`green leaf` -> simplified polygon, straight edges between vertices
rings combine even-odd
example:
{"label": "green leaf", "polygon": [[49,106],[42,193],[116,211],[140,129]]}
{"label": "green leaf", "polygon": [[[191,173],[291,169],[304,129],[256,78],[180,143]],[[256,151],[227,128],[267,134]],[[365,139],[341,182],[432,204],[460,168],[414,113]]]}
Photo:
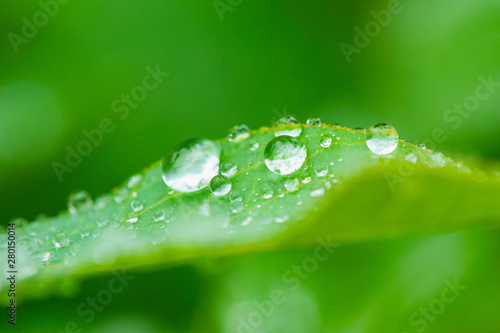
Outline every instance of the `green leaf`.
{"label": "green leaf", "polygon": [[[222,169],[236,171],[231,177],[232,191],[239,191],[242,200],[231,202],[229,195],[217,197],[207,188],[191,193],[176,192],[168,188],[162,180],[160,162],[156,163],[130,179],[110,194],[99,197],[88,209],[62,213],[58,216],[35,221],[17,229],[18,287],[20,297],[39,297],[49,293],[72,293],[74,285],[72,280],[114,269],[176,263],[198,258],[266,251],[281,248],[307,247],[314,243],[316,237],[327,235],[335,242],[350,242],[457,231],[475,228],[497,228],[500,224],[500,208],[496,201],[500,194],[500,184],[479,171],[473,171],[441,154],[417,147],[400,140],[395,152],[384,155],[375,155],[366,147],[366,131],[323,125],[318,127],[286,125],[288,130],[302,128],[302,133],[297,138],[307,147],[307,158],[302,168],[287,177],[270,172],[264,161],[264,148],[275,137],[274,132],[285,127],[253,131],[248,138],[235,142],[220,140]],[[2,302],[6,301],[7,280],[0,280]],[[4,234],[0,241],[1,252],[6,253],[7,238]],[[62,236],[61,247],[55,247],[54,237]],[[167,217],[155,222],[155,214]],[[0,269],[8,271],[3,259]],[[69,242],[64,243],[64,234],[69,237]]]}

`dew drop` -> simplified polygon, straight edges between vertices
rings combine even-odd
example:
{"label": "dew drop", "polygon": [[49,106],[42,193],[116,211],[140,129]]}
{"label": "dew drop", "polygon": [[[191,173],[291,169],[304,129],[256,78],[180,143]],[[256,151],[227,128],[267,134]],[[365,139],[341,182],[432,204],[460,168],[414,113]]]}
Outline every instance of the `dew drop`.
{"label": "dew drop", "polygon": [[239,191],[235,190],[233,191],[231,191],[229,195],[229,198],[231,202],[238,201],[242,201],[242,196],[241,196]]}
{"label": "dew drop", "polygon": [[265,183],[262,187],[262,193],[261,197],[264,199],[269,199],[273,197],[274,193],[273,189],[271,185],[267,183]]}
{"label": "dew drop", "polygon": [[307,121],[307,125],[311,126],[312,127],[318,127],[322,125],[322,122],[320,118],[309,118]]}
{"label": "dew drop", "polygon": [[209,185],[211,179],[218,174],[221,150],[220,145],[216,142],[205,139],[192,139],[183,142],[167,153],[162,162],[162,176],[165,183],[171,188],[180,192],[191,192],[199,190]]}
{"label": "dew drop", "polygon": [[222,163],[220,167],[220,172],[224,175],[228,177],[231,177],[235,175],[238,170],[238,167],[229,162],[224,162],[226,163]]}
{"label": "dew drop", "polygon": [[236,214],[241,212],[243,210],[244,206],[243,202],[241,201],[233,201],[230,206],[231,206],[231,208],[232,212]]}
{"label": "dew drop", "polygon": [[258,142],[253,143],[250,147],[250,150],[254,151],[258,149],[260,147],[260,143]]}
{"label": "dew drop", "polygon": [[69,241],[69,238],[67,234],[61,231],[57,231],[53,236],[53,244],[58,248],[64,247],[68,245]]}
{"label": "dew drop", "polygon": [[367,136],[366,143],[369,149],[374,153],[379,155],[383,155],[391,153],[397,148],[398,142],[398,135],[396,129],[390,125],[383,123],[378,123],[369,128],[367,132]]}
{"label": "dew drop", "polygon": [[300,181],[296,178],[289,178],[284,181],[284,186],[287,191],[292,192],[296,192],[299,188]]}
{"label": "dew drop", "polygon": [[250,133],[250,128],[246,125],[242,124],[234,126],[231,130],[230,130],[228,138],[230,142],[237,142],[245,139],[249,137]]}
{"label": "dew drop", "polygon": [[126,214],[126,222],[132,223],[136,223],[138,220],[138,216],[135,214],[136,213],[131,211]]}
{"label": "dew drop", "polygon": [[73,214],[84,211],[89,209],[92,205],[93,204],[92,199],[89,193],[85,191],[79,191],[73,193],[69,195],[68,200],[68,210]]}
{"label": "dew drop", "polygon": [[273,133],[276,137],[284,135],[286,135],[294,137],[299,136],[302,131],[302,128],[297,126],[299,126],[299,122],[293,117],[289,116],[278,118],[273,124],[274,127],[285,127]]}
{"label": "dew drop", "polygon": [[426,149],[426,147],[425,143],[421,142],[417,144],[417,148],[422,149]]}
{"label": "dew drop", "polygon": [[315,167],[314,169],[315,173],[318,177],[325,177],[328,173],[328,167],[326,164],[322,163],[318,163]]}
{"label": "dew drop", "polygon": [[332,140],[333,139],[329,136],[325,136],[327,137],[323,137],[320,142],[321,147],[326,148],[330,147]]}
{"label": "dew drop", "polygon": [[405,160],[410,162],[414,164],[417,162],[417,156],[415,154],[411,153],[407,154],[404,158]]}
{"label": "dew drop", "polygon": [[130,177],[127,183],[127,185],[129,188],[133,188],[137,186],[141,181],[142,179],[142,175],[138,174],[137,174]]}
{"label": "dew drop", "polygon": [[264,151],[265,162],[269,170],[277,174],[284,175],[290,174],[298,170],[304,163],[307,155],[307,151],[305,145],[297,139],[293,137],[284,135],[275,138],[268,143]]}
{"label": "dew drop", "polygon": [[210,189],[213,194],[217,196],[221,196],[225,195],[230,192],[231,188],[231,182],[229,178],[227,176],[223,175],[215,175],[210,182]]}
{"label": "dew drop", "polygon": [[81,247],[82,246],[78,243],[75,243],[70,246],[70,251],[73,256],[75,256],[79,251]]}
{"label": "dew drop", "polygon": [[317,186],[313,186],[313,188],[311,192],[310,191],[310,196],[313,197],[320,197],[324,195],[325,193],[325,189],[324,187],[320,185],[315,185]]}
{"label": "dew drop", "polygon": [[153,213],[153,218],[155,222],[161,221],[165,219],[165,212],[161,209],[156,209]]}
{"label": "dew drop", "polygon": [[165,223],[169,223],[175,221],[177,217],[176,216],[174,212],[170,210],[167,210],[165,213],[165,219],[164,217]]}
{"label": "dew drop", "polygon": [[104,216],[99,216],[98,218],[97,216],[96,222],[99,227],[103,227],[108,223],[108,219]]}
{"label": "dew drop", "polygon": [[80,229],[80,234],[82,238],[85,238],[89,236],[90,235],[90,231],[85,227],[84,227]]}
{"label": "dew drop", "polygon": [[132,208],[134,212],[139,212],[143,210],[144,206],[144,204],[142,200],[134,199],[136,200],[132,200],[131,204],[131,208]]}

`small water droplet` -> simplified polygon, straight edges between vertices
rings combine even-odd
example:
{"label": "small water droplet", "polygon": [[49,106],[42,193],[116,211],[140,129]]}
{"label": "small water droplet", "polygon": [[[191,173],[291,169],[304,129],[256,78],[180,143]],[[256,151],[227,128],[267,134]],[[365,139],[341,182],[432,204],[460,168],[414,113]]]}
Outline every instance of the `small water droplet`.
{"label": "small water droplet", "polygon": [[239,191],[235,190],[231,192],[230,191],[229,198],[231,202],[238,201],[242,201],[242,196],[241,196]]}
{"label": "small water droplet", "polygon": [[96,222],[99,227],[103,227],[108,223],[108,219],[104,216],[99,216],[98,218],[97,216]]}
{"label": "small water droplet", "polygon": [[217,196],[221,196],[225,195],[230,192],[231,188],[231,182],[229,178],[227,176],[223,175],[215,175],[210,182],[210,189],[213,194]]}
{"label": "small water droplet", "polygon": [[126,215],[126,222],[132,223],[136,223],[138,221],[138,217],[135,212],[131,211],[128,211]]}
{"label": "small water droplet", "polygon": [[289,216],[285,214],[283,216],[279,216],[274,219],[275,222],[278,223],[283,223],[289,220]]}
{"label": "small water droplet", "polygon": [[127,185],[129,188],[133,188],[137,186],[141,181],[142,179],[142,175],[138,174],[137,174],[130,177],[127,183]]}
{"label": "small water droplet", "polygon": [[211,179],[219,173],[219,166],[221,149],[219,143],[205,139],[191,139],[183,142],[167,153],[162,162],[162,176],[165,183],[171,188],[180,192],[190,192],[197,191],[209,185]]}
{"label": "small water droplet", "polygon": [[307,184],[311,182],[312,178],[309,176],[304,176],[303,180],[302,178],[302,183],[305,184]]}
{"label": "small water droplet", "polygon": [[57,231],[53,236],[53,244],[58,248],[64,247],[68,245],[69,241],[69,238],[67,234],[61,231]]}
{"label": "small water droplet", "polygon": [[243,140],[249,137],[250,133],[250,128],[246,125],[242,124],[234,126],[231,130],[230,130],[228,138],[230,142],[235,142]]}
{"label": "small water droplet", "polygon": [[411,153],[407,154],[404,158],[405,160],[410,162],[414,164],[417,162],[417,156],[415,154]]}
{"label": "small water droplet", "polygon": [[254,151],[258,149],[260,147],[260,143],[258,142],[253,143],[250,147],[250,150]]}
{"label": "small water droplet", "polygon": [[165,211],[164,213],[163,209],[156,209],[153,213],[153,220],[157,222],[165,219]]}
{"label": "small water droplet", "polygon": [[89,236],[90,234],[90,230],[89,232],[88,228],[84,227],[80,229],[80,234],[82,238],[85,238]]}
{"label": "small water droplet", "polygon": [[120,188],[117,192],[114,197],[114,200],[118,203],[120,203],[127,199],[129,194],[129,190],[126,188]]}
{"label": "small water droplet", "polygon": [[144,202],[142,200],[134,199],[131,203],[131,208],[132,208],[134,212],[139,212],[143,210],[144,208]]}
{"label": "small water droplet", "polygon": [[261,191],[262,189],[262,193],[261,197],[265,199],[269,199],[273,197],[274,193],[273,189],[271,185],[267,183],[266,183],[262,186]]}
{"label": "small water droplet", "polygon": [[243,202],[241,201],[232,201],[230,207],[231,205],[231,208],[232,212],[236,214],[241,212],[243,210],[244,206]]}
{"label": "small water droplet", "polygon": [[284,181],[284,186],[287,191],[292,192],[296,192],[299,188],[300,181],[296,178],[289,178]]}
{"label": "small water droplet", "polygon": [[315,173],[318,177],[325,177],[328,173],[328,167],[326,164],[322,163],[318,163],[315,167],[314,169]]}
{"label": "small water droplet", "polygon": [[321,139],[320,144],[323,148],[327,148],[330,147],[332,140],[333,139],[329,136],[326,136]]}
{"label": "small water droplet", "polygon": [[235,175],[238,170],[238,167],[229,162],[226,162],[221,164],[220,171],[222,174],[228,177],[231,177]]}
{"label": "small water droplet", "polygon": [[85,191],[79,191],[73,193],[69,195],[68,200],[68,210],[73,214],[87,210],[92,206],[93,202],[91,197],[89,193]]}
{"label": "small water droplet", "polygon": [[426,149],[426,147],[425,143],[421,142],[417,144],[417,148],[422,149]]}
{"label": "small water droplet", "polygon": [[369,149],[374,153],[379,155],[383,155],[391,153],[397,148],[398,142],[398,135],[396,129],[390,125],[383,123],[378,123],[369,128],[367,132],[367,136],[366,143]]}
{"label": "small water droplet", "polygon": [[70,246],[70,251],[73,256],[75,256],[79,251],[81,247],[82,246],[78,243],[75,243]]}
{"label": "small water droplet", "polygon": [[309,118],[307,121],[307,125],[311,126],[312,127],[318,127],[322,125],[322,122],[320,118]]}
{"label": "small water droplet", "polygon": [[274,122],[273,126],[276,127],[284,127],[273,134],[278,137],[279,136],[286,135],[294,137],[299,136],[303,129],[299,126],[299,122],[293,117],[289,116],[285,116],[278,119]]}
{"label": "small water droplet", "polygon": [[265,162],[269,170],[277,174],[284,175],[290,174],[298,170],[304,163],[307,156],[307,151],[305,145],[297,139],[293,137],[284,135],[275,138],[268,143],[264,151]]}
{"label": "small water droplet", "polygon": [[314,185],[310,193],[310,196],[313,197],[320,197],[324,195],[325,193],[325,189],[322,185],[318,184],[316,185]]}

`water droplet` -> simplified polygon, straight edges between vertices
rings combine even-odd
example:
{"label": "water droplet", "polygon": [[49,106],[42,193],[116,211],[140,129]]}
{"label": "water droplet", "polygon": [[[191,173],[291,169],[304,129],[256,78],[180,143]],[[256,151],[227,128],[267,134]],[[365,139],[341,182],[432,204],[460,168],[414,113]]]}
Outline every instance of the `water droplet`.
{"label": "water droplet", "polygon": [[217,196],[221,196],[225,195],[230,192],[231,188],[231,182],[229,178],[227,176],[223,175],[215,175],[210,182],[210,189],[213,194]]}
{"label": "water droplet", "polygon": [[232,142],[235,142],[243,140],[249,137],[250,133],[250,129],[247,125],[241,124],[242,125],[237,125],[232,128],[229,133],[228,139]]}
{"label": "water droplet", "polygon": [[311,182],[312,178],[311,177],[306,175],[302,180],[303,185],[304,184],[307,184]]}
{"label": "water droplet", "polygon": [[285,127],[273,133],[276,137],[284,135],[286,135],[294,137],[299,136],[302,131],[302,129],[300,126],[298,121],[293,117],[289,116],[285,116],[278,119],[274,122],[273,126],[276,127]]}
{"label": "water droplet", "polygon": [[319,197],[323,196],[325,192],[325,188],[322,185],[318,184],[318,185],[313,186],[311,193],[310,191],[310,196],[313,197]]}
{"label": "water droplet", "polygon": [[241,212],[243,210],[244,206],[243,202],[241,201],[233,201],[231,204],[231,208],[232,212],[236,214]]}
{"label": "water droplet", "polygon": [[229,198],[231,202],[238,201],[242,201],[242,196],[241,196],[239,191],[235,190],[231,192],[230,191]]}
{"label": "water droplet", "polygon": [[89,193],[85,191],[79,191],[71,194],[68,198],[68,210],[73,214],[84,211],[89,209],[92,205],[93,204],[92,199]]}
{"label": "water droplet", "polygon": [[315,167],[314,169],[315,173],[318,177],[325,177],[328,173],[328,167],[326,164],[322,163],[318,163]]}
{"label": "water droplet", "polygon": [[89,236],[90,235],[90,231],[85,227],[84,227],[80,229],[80,234],[82,238],[85,238]]}
{"label": "water droplet", "polygon": [[289,178],[285,180],[284,185],[285,189],[290,192],[296,192],[299,188],[300,181],[296,178]]}
{"label": "water droplet", "polygon": [[120,188],[117,192],[114,197],[114,200],[118,203],[120,203],[127,199],[129,194],[129,190],[126,188]]}
{"label": "water droplet", "polygon": [[161,209],[156,209],[153,213],[153,220],[157,222],[165,219],[165,212]]}
{"label": "water droplet", "polygon": [[267,183],[266,183],[262,186],[261,191],[262,189],[262,193],[261,197],[265,199],[269,199],[273,197],[274,193],[273,189],[271,185]]}
{"label": "water droplet", "polygon": [[67,234],[61,231],[57,231],[53,236],[53,244],[58,248],[67,246],[69,242],[69,238]]}
{"label": "water droplet", "polygon": [[417,156],[415,154],[411,153],[407,154],[404,158],[405,160],[410,162],[414,164],[417,162]]}
{"label": "water droplet", "polygon": [[318,127],[322,125],[322,122],[320,118],[309,118],[307,121],[307,125],[311,126],[312,127]]}
{"label": "water droplet", "polygon": [[183,142],[167,153],[162,162],[162,176],[165,183],[171,188],[180,192],[191,192],[199,190],[209,185],[211,179],[219,173],[219,166],[221,149],[219,143],[205,139],[191,139]]}
{"label": "water droplet", "polygon": [[82,246],[78,243],[75,243],[70,246],[70,251],[73,256],[75,256],[79,251],[81,247]]}
{"label": "water droplet", "polygon": [[165,213],[165,223],[169,223],[174,221],[176,220],[176,216],[174,212],[171,210],[167,210]]}
{"label": "water droplet", "polygon": [[144,208],[144,202],[142,200],[134,199],[136,200],[132,200],[131,204],[131,208],[132,208],[134,212],[139,212],[143,210]]}
{"label": "water droplet", "polygon": [[108,219],[104,216],[99,216],[98,218],[97,216],[96,222],[99,227],[103,227],[108,223]]}
{"label": "water droplet", "polygon": [[283,223],[289,220],[289,216],[285,214],[286,215],[276,217],[274,220],[276,223]]}
{"label": "water droplet", "polygon": [[391,153],[397,148],[398,142],[398,135],[396,129],[390,125],[383,123],[378,123],[369,128],[367,132],[367,138],[366,143],[369,149],[374,153],[379,155],[383,155]]}
{"label": "water droplet", "polygon": [[127,185],[129,188],[133,188],[137,186],[141,181],[142,179],[142,175],[138,174],[137,174],[130,177],[127,183]]}
{"label": "water droplet", "polygon": [[250,147],[250,150],[254,151],[258,149],[260,147],[260,143],[258,142],[253,143]]}
{"label": "water droplet", "polygon": [[138,220],[138,216],[134,213],[136,212],[129,211],[126,215],[126,222],[132,223],[136,223]]}
{"label": "water droplet", "polygon": [[417,144],[417,148],[422,149],[426,149],[426,147],[425,143],[421,142]]}
{"label": "water droplet", "polygon": [[305,145],[297,139],[289,136],[279,136],[270,141],[267,145],[264,152],[265,162],[268,168],[273,172],[277,174],[284,175],[290,174],[298,170],[304,163],[307,155],[307,151]]}
{"label": "water droplet", "polygon": [[220,170],[222,174],[228,177],[231,177],[235,175],[238,169],[238,167],[237,166],[232,164],[233,163],[226,162],[222,164],[221,165]]}
{"label": "water droplet", "polygon": [[320,144],[323,148],[327,148],[330,147],[332,140],[333,139],[329,136],[326,136],[321,139]]}

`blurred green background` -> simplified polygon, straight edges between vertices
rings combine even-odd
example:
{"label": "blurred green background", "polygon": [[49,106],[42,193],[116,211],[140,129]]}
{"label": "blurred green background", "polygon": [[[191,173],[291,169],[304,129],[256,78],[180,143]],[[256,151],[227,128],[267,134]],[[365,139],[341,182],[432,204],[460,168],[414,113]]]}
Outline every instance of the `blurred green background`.
{"label": "blurred green background", "polygon": [[[223,138],[231,126],[242,122],[253,128],[269,125],[278,115],[289,114],[304,122],[310,115],[351,127],[367,127],[379,121],[394,125],[401,136],[414,144],[421,141],[460,160],[500,160],[500,85],[464,117],[446,111],[474,96],[482,78],[500,82],[500,0],[431,1],[427,0],[401,1],[389,23],[347,60],[342,51],[342,42],[355,46],[356,26],[363,30],[376,14],[388,9],[388,1],[292,1],[284,2],[223,0],[192,3],[174,0],[162,2],[146,1],[41,1],[3,1],[0,22],[0,145],[1,216],[3,225],[18,215],[32,220],[39,214],[53,215],[66,208],[66,197],[72,190],[84,188],[95,196],[106,192],[149,164],[160,159],[171,146],[190,137]],[[429,321],[426,332],[500,332],[500,322],[495,316],[500,289],[496,284],[499,273],[494,255],[500,244],[496,234],[481,233],[438,236],[418,239],[343,246],[297,293],[255,332],[418,332],[407,320],[412,313],[439,296],[445,281],[457,278],[469,288],[434,321]],[[66,321],[75,320],[84,332],[189,332],[235,332],[234,318],[249,312],[245,301],[265,299],[288,267],[309,255],[310,249],[196,263],[192,266],[135,273],[138,278],[88,325],[74,312],[77,305],[106,285],[110,275],[87,280],[71,296],[26,303],[19,309],[19,321],[27,332],[63,332]],[[83,132],[95,130],[105,117],[115,126],[89,154],[59,180],[54,170],[54,162],[65,163],[68,147],[75,150],[86,138]],[[169,74],[124,116],[111,105],[124,94],[130,94],[156,66]],[[447,137],[436,142],[432,133],[439,128]],[[52,12],[44,23],[43,7]],[[27,24],[42,23],[32,31]]]}

